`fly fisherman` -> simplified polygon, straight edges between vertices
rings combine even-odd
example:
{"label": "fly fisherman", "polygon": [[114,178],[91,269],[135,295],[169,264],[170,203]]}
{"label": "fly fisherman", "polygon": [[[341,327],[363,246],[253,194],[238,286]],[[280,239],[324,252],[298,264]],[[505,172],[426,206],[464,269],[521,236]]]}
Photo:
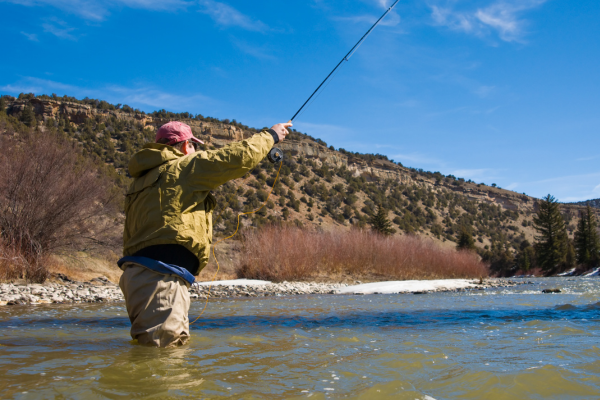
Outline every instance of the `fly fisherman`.
{"label": "fly fisherman", "polygon": [[274,144],[285,139],[292,121],[278,124],[248,139],[233,143],[216,150],[206,151],[196,150],[195,145],[204,143],[193,136],[190,126],[179,122],[170,122],[160,127],[156,135],[156,143],[148,143],[129,161],[129,173],[134,179],[127,193],[125,202],[124,255],[117,263],[123,271],[120,282],[131,324],[131,336],[141,344],[162,347],[182,345],[190,338],[188,314],[190,305],[189,288],[198,273],[207,265],[212,239],[212,213],[216,205],[215,197],[209,192],[230,180],[241,177],[256,166],[267,154]]}

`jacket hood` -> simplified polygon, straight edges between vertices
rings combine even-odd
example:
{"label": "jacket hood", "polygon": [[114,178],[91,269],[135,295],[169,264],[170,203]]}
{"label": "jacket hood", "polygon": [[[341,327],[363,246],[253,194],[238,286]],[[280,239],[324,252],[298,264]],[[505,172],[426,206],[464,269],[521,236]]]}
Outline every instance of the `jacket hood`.
{"label": "jacket hood", "polygon": [[141,151],[137,152],[131,159],[128,167],[130,175],[134,178],[144,175],[147,171],[155,168],[160,165],[184,156],[183,153],[170,146],[154,143],[147,143]]}

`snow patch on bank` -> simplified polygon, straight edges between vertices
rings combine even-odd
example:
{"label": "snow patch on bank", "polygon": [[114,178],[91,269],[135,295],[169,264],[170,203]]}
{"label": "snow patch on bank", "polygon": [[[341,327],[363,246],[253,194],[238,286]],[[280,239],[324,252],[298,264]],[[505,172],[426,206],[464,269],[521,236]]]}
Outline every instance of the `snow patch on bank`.
{"label": "snow patch on bank", "polygon": [[585,277],[600,276],[600,267],[598,267],[591,272],[583,276]]}
{"label": "snow patch on bank", "polygon": [[259,286],[266,285],[272,283],[269,281],[260,280],[240,279],[234,280],[225,280],[206,282],[196,282],[195,285],[202,286]]}
{"label": "snow patch on bank", "polygon": [[446,280],[419,280],[397,281],[379,282],[350,286],[339,289],[337,293],[342,294],[372,294],[379,293],[383,294],[398,293],[431,292],[429,291],[447,291],[470,288],[478,286],[472,281],[463,279],[448,279]]}

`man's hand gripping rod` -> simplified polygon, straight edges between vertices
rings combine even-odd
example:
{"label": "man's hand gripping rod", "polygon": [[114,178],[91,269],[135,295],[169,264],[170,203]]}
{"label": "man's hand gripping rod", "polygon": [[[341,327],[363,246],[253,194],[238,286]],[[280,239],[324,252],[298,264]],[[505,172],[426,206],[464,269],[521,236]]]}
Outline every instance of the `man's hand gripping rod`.
{"label": "man's hand gripping rod", "polygon": [[[371,32],[379,23],[395,6],[399,0],[396,0],[384,13],[369,29],[350,50],[339,62],[335,67],[320,84],[293,116],[288,123],[290,127],[293,121],[300,113],[313,97],[330,78],[334,73],[342,64],[344,61],[348,61],[351,56]],[[275,163],[283,160],[283,152],[279,149],[274,147],[268,154],[268,158],[270,162]],[[286,124],[277,124],[280,125],[288,125]],[[287,126],[286,128],[285,127],[287,133]]]}

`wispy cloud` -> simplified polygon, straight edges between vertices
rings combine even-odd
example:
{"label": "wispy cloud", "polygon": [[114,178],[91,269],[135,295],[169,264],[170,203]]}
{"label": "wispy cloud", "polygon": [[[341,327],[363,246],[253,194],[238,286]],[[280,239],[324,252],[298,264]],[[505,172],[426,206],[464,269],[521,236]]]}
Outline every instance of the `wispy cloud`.
{"label": "wispy cloud", "polygon": [[21,35],[22,33],[28,40],[36,42],[39,42],[39,40],[37,36],[37,34],[26,33],[26,32],[21,31]]}
{"label": "wispy cloud", "polygon": [[496,32],[500,39],[507,42],[522,42],[525,34],[525,27],[527,23],[526,19],[521,19],[520,15],[524,12],[539,6],[547,1],[545,0],[500,0],[486,7],[473,10],[463,11],[456,10],[450,6],[431,5],[431,16],[435,24],[448,27],[453,30],[461,31],[479,36],[485,36],[492,32]]}
{"label": "wispy cloud", "polygon": [[549,193],[553,195],[562,202],[571,202],[582,201],[591,199],[600,198],[600,172],[562,176],[522,183],[520,187],[527,187],[527,192],[535,192],[540,197]]}
{"label": "wispy cloud", "polygon": [[400,162],[405,165],[407,162],[414,163],[417,165],[423,165],[421,164],[430,165],[435,165],[437,169],[440,166],[444,164],[442,160],[425,154],[419,153],[400,153],[398,154],[394,154],[391,158],[395,160]]}
{"label": "wispy cloud", "polygon": [[55,81],[33,77],[24,77],[18,82],[0,87],[3,92],[15,95],[22,93],[48,94],[57,93],[60,97],[64,94],[81,98],[85,97],[98,98],[111,102],[127,104],[134,107],[150,106],[156,108],[164,108],[175,111],[192,111],[199,108],[217,104],[219,102],[209,97],[199,94],[190,95],[170,93],[149,85],[142,85],[130,87],[111,85],[98,88],[77,86]]}
{"label": "wispy cloud", "polygon": [[458,169],[450,172],[454,176],[472,180],[478,182],[485,182],[489,184],[494,182],[491,181],[499,178],[499,171],[493,169],[485,168],[480,168],[476,169]]}
{"label": "wispy cloud", "polygon": [[267,49],[264,46],[262,47],[252,45],[244,41],[232,38],[232,42],[238,49],[244,53],[259,59],[264,60],[272,60],[270,61],[276,60],[276,57]]}
{"label": "wispy cloud", "polygon": [[[332,17],[333,20],[338,21],[353,23],[368,24],[372,24],[376,22],[382,14],[372,14],[367,14],[358,15],[342,16],[336,16]],[[401,18],[399,14],[393,10],[378,24],[381,26],[396,26],[400,24]],[[381,8],[387,9],[391,4],[391,2],[387,0],[376,0],[373,2]]]}
{"label": "wispy cloud", "polygon": [[205,104],[211,102],[215,102],[210,97],[198,94],[187,96],[164,92],[158,89],[150,87],[135,87],[110,86],[105,89],[111,92],[115,98],[114,94],[118,94],[121,101],[130,104],[143,104],[158,108],[166,108],[182,110],[191,107],[196,107],[200,104]]}
{"label": "wispy cloud", "polygon": [[195,3],[189,1],[179,0],[110,0],[104,1],[82,0],[0,0],[3,1],[30,7],[39,6],[48,6],[56,8],[60,10],[87,20],[100,21],[104,20],[110,13],[111,9],[123,7],[165,11],[171,11],[183,8]]}
{"label": "wispy cloud", "polygon": [[473,91],[473,92],[480,97],[484,98],[489,96],[495,89],[495,86],[487,85],[482,85],[478,87]]}
{"label": "wispy cloud", "polygon": [[600,156],[592,156],[588,157],[583,157],[575,159],[575,161],[581,162],[586,161],[591,161],[596,159],[600,157]]}
{"label": "wispy cloud", "polygon": [[16,94],[25,93],[41,93],[43,90],[41,86],[22,84],[9,84],[2,86],[0,86],[0,90],[6,93]]}
{"label": "wispy cloud", "polygon": [[224,3],[213,0],[200,0],[199,4],[201,8],[200,12],[209,15],[215,23],[224,27],[236,27],[251,31],[263,32],[268,30],[268,26],[259,20],[254,20],[232,7]]}
{"label": "wispy cloud", "polygon": [[330,140],[337,137],[346,137],[352,131],[348,128],[343,126],[334,125],[330,124],[324,124],[305,122],[299,121],[295,123],[295,128],[299,131],[306,133],[312,136],[322,138],[326,140]]}
{"label": "wispy cloud", "polygon": [[52,34],[59,38],[64,39],[72,40],[74,41],[78,39],[75,36],[71,34],[76,28],[69,27],[64,21],[54,20],[54,21],[42,24],[44,32]]}

